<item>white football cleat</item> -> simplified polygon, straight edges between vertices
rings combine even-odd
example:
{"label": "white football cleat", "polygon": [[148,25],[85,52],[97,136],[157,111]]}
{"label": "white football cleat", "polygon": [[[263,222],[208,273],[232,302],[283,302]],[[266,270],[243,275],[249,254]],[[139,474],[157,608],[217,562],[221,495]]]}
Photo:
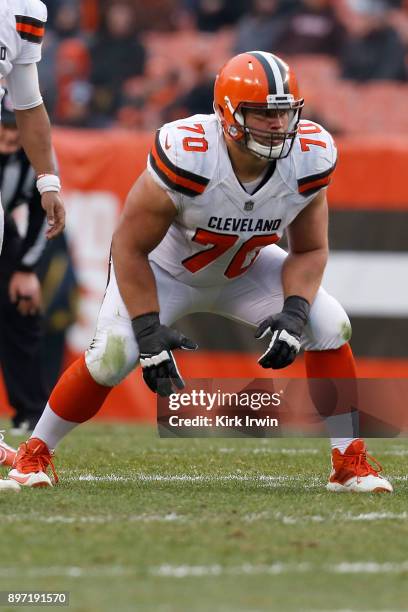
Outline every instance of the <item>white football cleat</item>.
{"label": "white football cleat", "polygon": [[44,442],[37,438],[31,438],[26,442],[21,444],[17,452],[16,458],[12,469],[7,477],[22,486],[31,487],[52,487],[53,483],[47,473],[48,466],[51,468],[54,478],[54,485],[59,481],[52,462],[52,454]]}
{"label": "white football cleat", "polygon": [[0,432],[0,465],[7,466],[12,466],[17,453],[16,449],[13,448],[4,442],[3,438],[3,434],[4,433]]}
{"label": "white football cleat", "polygon": [[21,488],[19,484],[16,481],[12,480],[6,480],[0,479],[0,494],[4,491],[20,492]]}
{"label": "white football cleat", "polygon": [[[333,449],[332,454],[332,471],[326,489],[332,492],[380,493],[389,493],[393,492],[393,488],[390,482],[378,474],[382,469],[380,465],[374,458],[367,455],[366,448],[364,441],[360,439],[355,439],[342,454],[338,449]],[[376,465],[377,470],[369,463],[367,458],[371,459]]]}

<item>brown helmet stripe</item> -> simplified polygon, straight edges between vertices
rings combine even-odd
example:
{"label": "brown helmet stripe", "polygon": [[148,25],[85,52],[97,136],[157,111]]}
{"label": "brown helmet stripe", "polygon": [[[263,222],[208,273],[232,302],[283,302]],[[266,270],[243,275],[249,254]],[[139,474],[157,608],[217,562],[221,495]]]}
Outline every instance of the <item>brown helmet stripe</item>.
{"label": "brown helmet stripe", "polygon": [[264,70],[267,79],[268,85],[268,91],[270,94],[274,94],[278,93],[278,85],[276,82],[275,75],[272,69],[270,64],[263,54],[259,52],[250,52],[249,55],[253,56],[260,62]]}
{"label": "brown helmet stripe", "polygon": [[277,56],[273,56],[274,59],[279,69],[283,83],[284,93],[287,94],[291,93],[290,91],[289,84],[288,71],[284,63]]}

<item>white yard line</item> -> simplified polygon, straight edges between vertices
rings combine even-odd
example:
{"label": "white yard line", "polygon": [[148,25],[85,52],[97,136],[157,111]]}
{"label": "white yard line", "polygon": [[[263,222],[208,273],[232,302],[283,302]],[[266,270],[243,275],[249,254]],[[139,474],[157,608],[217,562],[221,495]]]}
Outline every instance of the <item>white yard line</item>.
{"label": "white yard line", "polygon": [[203,483],[207,484],[235,482],[253,483],[265,487],[281,487],[290,484],[300,484],[307,489],[322,486],[322,481],[316,477],[310,477],[306,479],[301,475],[296,476],[278,475],[274,476],[265,474],[252,475],[248,475],[237,472],[237,473],[219,475],[207,474],[153,474],[139,473],[124,476],[115,474],[98,475],[92,474],[76,474],[70,471],[69,476],[65,478],[65,481],[108,482],[141,483],[159,482],[168,483],[184,483],[199,484]]}
{"label": "white yard line", "polygon": [[99,480],[116,480],[123,481],[127,480],[131,481],[150,482],[206,482],[226,482],[230,481],[251,482],[286,482],[298,480],[302,478],[301,476],[294,476],[292,477],[284,475],[271,476],[262,474],[253,476],[238,473],[221,475],[205,474],[152,474],[138,473],[133,476],[120,476],[116,475],[96,476],[91,474],[85,475],[81,475],[75,479],[88,481]]}
{"label": "white yard line", "polygon": [[226,454],[231,453],[263,454],[268,454],[277,455],[281,454],[286,455],[315,455],[321,452],[323,452],[318,449],[310,448],[299,449],[293,448],[273,448],[263,447],[249,448],[221,447],[212,449],[213,451]]}
{"label": "white yard line", "polygon": [[237,566],[233,566],[227,567],[219,565],[203,566],[194,566],[184,565],[176,566],[165,564],[158,567],[150,569],[150,573],[156,576],[177,578],[194,577],[232,575],[232,576],[255,575],[276,575],[284,573],[299,573],[308,572],[312,570],[311,564],[307,563],[290,564],[286,563],[276,563],[269,565],[253,565],[248,563]]}
{"label": "white yard line", "polygon": [[271,513],[267,511],[265,511],[258,513],[252,513],[245,515],[242,520],[247,523],[251,523],[263,520],[271,521],[273,520],[281,523],[287,525],[310,523],[331,522],[333,518],[332,514],[325,517],[320,515],[296,516],[286,515],[280,512]]}
{"label": "white yard line", "polygon": [[[326,481],[315,476],[293,475],[246,474],[239,470],[235,473],[219,474],[171,474],[149,473],[138,473],[122,475],[113,473],[100,475],[89,473],[78,473],[74,470],[61,470],[60,474],[64,476],[63,481],[68,482],[97,482],[137,483],[141,484],[150,483],[166,483],[173,484],[177,483],[202,484],[210,484],[236,482],[243,483],[254,484],[262,488],[283,488],[291,485],[307,490],[325,487]],[[393,476],[390,480],[394,482],[404,482],[408,481],[408,474],[401,476]]]}
{"label": "white yard line", "polygon": [[380,454],[386,456],[401,456],[403,457],[408,456],[408,449],[404,449],[400,448],[401,449],[394,449],[382,451]]}
{"label": "white yard line", "polygon": [[32,568],[16,567],[0,567],[0,578],[41,578],[56,577],[79,578],[97,578],[148,575],[157,577],[182,579],[189,578],[253,576],[257,575],[274,576],[285,574],[314,573],[318,572],[331,575],[378,574],[399,574],[408,572],[408,561],[379,563],[372,561],[349,562],[344,561],[336,564],[321,565],[310,563],[294,563],[276,562],[272,564],[254,564],[246,563],[236,566],[224,566],[219,564],[205,565],[179,565],[165,564],[142,568],[122,565],[84,567],[78,566],[49,566]]}
{"label": "white yard line", "polygon": [[[113,515],[109,514],[103,515],[71,516],[62,514],[45,516],[37,513],[32,513],[27,515],[11,514],[3,516],[3,523],[9,524],[18,523],[73,524],[121,524],[144,523],[162,523],[205,524],[222,523],[225,517],[217,515],[202,517],[198,518],[194,516],[183,515],[173,512],[161,514],[152,513]],[[286,526],[325,523],[342,524],[353,522],[408,521],[408,512],[395,513],[389,512],[376,512],[355,514],[342,512],[337,512],[326,515],[305,515],[301,516],[289,515],[279,512],[261,511],[263,512],[251,513],[236,518],[237,524],[241,522],[249,524],[261,521],[276,522]]]}
{"label": "white yard line", "polygon": [[380,574],[389,573],[393,574],[404,573],[408,571],[408,561],[397,563],[387,562],[383,563],[371,562],[342,562],[332,566],[330,570],[334,573],[345,574]]}
{"label": "white yard line", "polygon": [[58,523],[65,524],[103,524],[126,523],[137,523],[162,522],[166,523],[173,522],[185,522],[188,518],[174,513],[169,513],[161,515],[157,514],[148,514],[144,513],[139,515],[99,515],[77,516],[57,515],[43,516],[38,514],[24,515],[8,515],[4,517],[4,523],[15,523],[34,522],[50,524]]}
{"label": "white yard line", "polygon": [[[115,474],[106,474],[100,475],[88,473],[77,473],[72,470],[63,470],[59,472],[64,476],[64,482],[107,482],[140,483],[151,483],[155,482],[172,483],[208,484],[233,482],[252,483],[264,487],[282,487],[293,484],[307,489],[325,486],[326,481],[316,476],[293,475],[245,474],[239,469],[236,473],[218,474],[171,474],[149,473],[139,473],[123,475]],[[403,482],[408,481],[408,474],[401,476],[392,476],[391,481]]]}
{"label": "white yard line", "polygon": [[345,521],[376,521],[389,520],[393,521],[395,520],[402,521],[406,521],[408,518],[408,512],[405,511],[400,513],[386,512],[380,512],[362,513],[357,515],[353,515],[348,513],[344,515]]}
{"label": "white yard line", "polygon": [[[272,454],[308,455],[310,454],[314,455],[324,451],[320,449],[314,448],[277,448],[273,447],[273,442],[265,438],[265,442],[259,441],[260,446],[251,447],[241,446],[230,446],[226,447],[210,446],[212,447],[205,446],[205,453],[220,453],[224,454],[231,453],[238,453],[261,454],[259,453]],[[149,448],[143,450],[143,454],[153,454],[190,455],[195,452],[204,452],[204,448],[199,445],[191,445],[187,446],[177,445],[179,446],[169,448],[165,446],[160,446]]]}
{"label": "white yard line", "polygon": [[264,520],[281,522],[282,524],[289,525],[313,523],[333,523],[340,524],[350,522],[369,522],[392,521],[408,521],[408,512],[397,513],[389,512],[376,512],[355,514],[340,512],[335,512],[325,516],[321,515],[306,515],[300,516],[286,515],[280,512],[272,513],[266,511],[258,513],[245,514],[242,520],[248,523]]}
{"label": "white yard line", "polygon": [[44,567],[29,568],[7,567],[0,567],[0,578],[6,578],[23,577],[27,578],[56,577],[89,578],[123,576],[132,575],[139,572],[135,568],[120,566],[83,567],[75,566],[42,566]]}
{"label": "white yard line", "polygon": [[[279,448],[269,447],[267,443],[253,448],[249,447],[205,447],[205,453],[231,454],[238,453],[236,454],[289,455],[293,456],[312,455],[322,455],[323,460],[329,451],[329,443],[327,439],[327,448]],[[158,447],[143,449],[143,455],[160,455],[160,454],[181,456],[186,455],[190,456],[196,452],[204,452],[200,446],[190,446],[184,449],[181,445],[175,448]],[[367,444],[371,452],[384,456],[408,456],[408,448],[404,447],[396,447],[386,450],[371,448],[371,440],[367,438]],[[269,444],[273,444],[272,440]]]}

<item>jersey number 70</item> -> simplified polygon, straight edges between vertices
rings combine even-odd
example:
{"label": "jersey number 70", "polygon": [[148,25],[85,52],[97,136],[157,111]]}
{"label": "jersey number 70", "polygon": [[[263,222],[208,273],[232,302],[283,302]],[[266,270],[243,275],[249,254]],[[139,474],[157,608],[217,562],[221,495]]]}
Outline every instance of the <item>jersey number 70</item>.
{"label": "jersey number 70", "polygon": [[[182,263],[190,272],[194,273],[198,272],[213,262],[220,257],[235,245],[239,238],[239,235],[224,234],[210,231],[198,227],[192,241],[206,246],[211,245],[210,247],[183,260]],[[260,250],[264,247],[278,242],[279,238],[277,234],[264,235],[254,236],[244,242],[232,258],[224,273],[227,278],[232,279],[246,272],[255,261],[259,254]]]}

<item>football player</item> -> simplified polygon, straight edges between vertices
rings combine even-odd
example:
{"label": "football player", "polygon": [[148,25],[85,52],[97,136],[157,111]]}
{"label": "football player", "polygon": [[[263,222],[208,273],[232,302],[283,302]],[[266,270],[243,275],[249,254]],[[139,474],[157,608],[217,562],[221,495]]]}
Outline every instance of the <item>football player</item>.
{"label": "football player", "polygon": [[[179,348],[193,350],[196,344],[169,326],[185,314],[200,311],[212,312],[254,326],[258,338],[269,335],[269,346],[258,361],[263,368],[281,369],[292,363],[302,347],[305,351],[306,370],[309,378],[355,378],[355,365],[349,341],[351,324],[341,305],[320,286],[328,254],[327,231],[327,188],[336,164],[336,147],[330,135],[320,125],[300,118],[303,103],[294,74],[287,64],[274,54],[256,51],[233,56],[220,71],[215,81],[214,114],[198,115],[166,124],[157,133],[146,169],[130,191],[119,225],[113,236],[110,276],[94,339],[86,353],[65,372],[57,384],[31,438],[21,446],[9,478],[25,486],[52,486],[47,467],[53,468],[52,453],[58,442],[73,428],[96,414],[110,391],[140,362],[145,383],[163,397],[184,386],[171,351]],[[346,426],[342,437],[332,437],[332,471],[327,488],[332,491],[392,491],[392,485],[369,464],[364,440],[354,438],[350,405],[341,416]],[[288,254],[276,244],[286,229],[289,242]]]}
{"label": "football player", "polygon": [[[41,58],[41,48],[47,16],[46,6],[39,0],[3,0],[0,4],[0,79],[5,79],[14,107],[22,145],[37,175],[37,187],[41,195],[41,203],[47,215],[48,224],[47,237],[52,238],[56,236],[64,229],[65,213],[63,204],[59,194],[61,186],[56,171],[52,153],[50,124],[40,91],[36,64]],[[0,233],[0,249],[3,236],[3,216],[0,205],[1,216]],[[0,87],[0,101],[5,91]]]}

